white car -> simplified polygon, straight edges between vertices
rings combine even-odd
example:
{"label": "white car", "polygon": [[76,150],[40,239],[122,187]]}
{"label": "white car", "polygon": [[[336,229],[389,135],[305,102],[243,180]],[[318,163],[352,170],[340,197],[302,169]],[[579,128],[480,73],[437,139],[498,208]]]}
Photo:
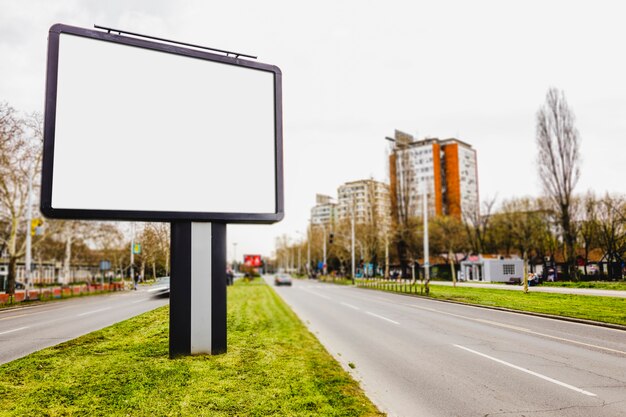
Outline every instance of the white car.
{"label": "white car", "polygon": [[170,277],[169,276],[165,277],[161,277],[156,279],[156,283],[147,291],[158,297],[169,297],[170,289]]}
{"label": "white car", "polygon": [[276,286],[285,285],[291,286],[292,284],[292,279],[290,275],[282,273],[280,273],[275,275],[274,279],[274,283]]}

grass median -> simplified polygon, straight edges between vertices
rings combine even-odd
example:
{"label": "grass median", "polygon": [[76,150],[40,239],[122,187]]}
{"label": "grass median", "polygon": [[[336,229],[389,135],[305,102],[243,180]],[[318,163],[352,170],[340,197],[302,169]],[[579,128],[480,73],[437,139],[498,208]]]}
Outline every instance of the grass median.
{"label": "grass median", "polygon": [[172,360],[168,359],[168,308],[164,307],[98,331],[0,366],[0,416],[69,416],[74,415],[133,416],[383,416],[363,393],[357,384],[325,350],[294,314],[266,284],[256,281],[251,283],[239,283],[228,290],[228,353],[224,355],[186,357]]}
{"label": "grass median", "polygon": [[[526,294],[520,291],[486,288],[454,287],[431,285],[428,297],[465,303],[547,314],[622,325],[626,325],[626,298],[547,293],[530,291]],[[420,295],[420,284],[411,285],[392,282],[372,282],[366,284],[367,288],[386,291]]]}

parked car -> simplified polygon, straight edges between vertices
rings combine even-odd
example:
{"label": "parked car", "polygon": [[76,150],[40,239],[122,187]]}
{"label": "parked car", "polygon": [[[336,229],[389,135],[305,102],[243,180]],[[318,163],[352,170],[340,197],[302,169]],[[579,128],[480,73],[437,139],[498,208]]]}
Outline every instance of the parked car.
{"label": "parked car", "polygon": [[158,297],[169,297],[170,289],[170,277],[168,276],[166,277],[161,277],[156,279],[156,283],[147,291]]}
{"label": "parked car", "polygon": [[290,275],[286,274],[278,273],[280,274],[276,274],[274,279],[274,283],[276,286],[285,285],[291,286],[292,284],[292,279]]}

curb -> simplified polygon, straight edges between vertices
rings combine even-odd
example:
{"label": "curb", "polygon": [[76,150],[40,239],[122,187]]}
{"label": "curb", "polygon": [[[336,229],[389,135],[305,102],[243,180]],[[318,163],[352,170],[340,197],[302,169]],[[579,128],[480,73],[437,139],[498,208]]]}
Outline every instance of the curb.
{"label": "curb", "polygon": [[470,306],[493,310],[496,310],[508,312],[558,320],[601,327],[609,328],[617,330],[626,331],[626,325],[616,324],[583,319],[556,315],[512,309],[501,307],[491,306],[441,299],[433,298],[426,296],[389,291],[383,291],[372,288],[372,289],[365,287],[354,287],[356,288],[379,291],[385,293],[389,293],[411,297],[426,299],[435,301]]}

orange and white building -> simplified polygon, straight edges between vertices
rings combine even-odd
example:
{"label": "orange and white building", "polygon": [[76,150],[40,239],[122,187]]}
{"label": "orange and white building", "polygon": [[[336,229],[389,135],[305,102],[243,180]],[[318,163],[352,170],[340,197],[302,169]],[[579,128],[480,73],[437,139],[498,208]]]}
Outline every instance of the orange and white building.
{"label": "orange and white building", "polygon": [[399,210],[410,216],[422,217],[423,188],[427,187],[429,215],[449,215],[461,219],[472,213],[479,213],[479,200],[476,150],[469,144],[454,138],[446,139],[428,138],[417,141],[412,135],[396,130],[393,138],[386,138],[393,142],[389,159],[391,203],[393,211]]}

